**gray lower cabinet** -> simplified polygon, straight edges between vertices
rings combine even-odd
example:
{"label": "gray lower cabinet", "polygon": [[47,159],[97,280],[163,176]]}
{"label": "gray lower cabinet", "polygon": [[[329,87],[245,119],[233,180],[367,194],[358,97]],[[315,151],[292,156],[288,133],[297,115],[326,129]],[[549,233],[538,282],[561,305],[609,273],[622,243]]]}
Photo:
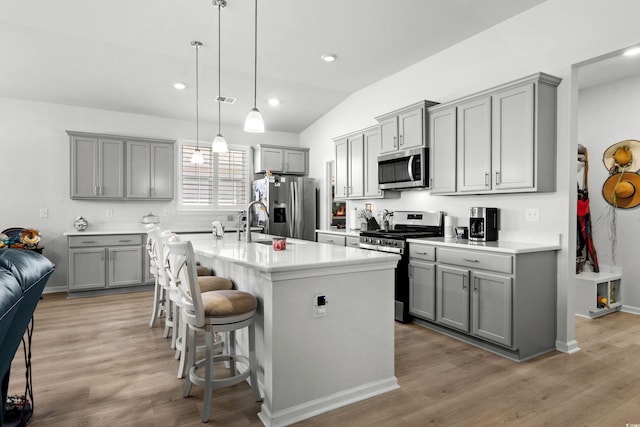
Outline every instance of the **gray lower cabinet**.
{"label": "gray lower cabinet", "polygon": [[409,298],[410,302],[409,307],[409,313],[427,320],[436,320],[435,287],[435,264],[422,261],[417,261],[411,260],[409,268]]}
{"label": "gray lower cabinet", "polygon": [[472,273],[472,288],[470,289],[472,297],[472,305],[471,310],[472,314],[471,329],[472,334],[491,341],[510,347],[512,343],[512,277],[477,271]]}
{"label": "gray lower cabinet", "polygon": [[69,264],[69,292],[105,289],[141,285],[145,279],[143,272],[144,259],[144,236],[140,234],[133,234],[129,235],[98,235],[68,236]]}
{"label": "gray lower cabinet", "polygon": [[497,253],[480,248],[467,250],[468,245],[461,244],[460,248],[444,245],[415,243],[410,244],[410,312],[420,324],[456,337],[515,360],[521,361],[555,349],[556,327],[556,259],[554,251],[514,253]]}
{"label": "gray lower cabinet", "polygon": [[317,243],[323,243],[330,244],[340,246],[346,246],[346,236],[342,236],[334,234],[317,232]]}

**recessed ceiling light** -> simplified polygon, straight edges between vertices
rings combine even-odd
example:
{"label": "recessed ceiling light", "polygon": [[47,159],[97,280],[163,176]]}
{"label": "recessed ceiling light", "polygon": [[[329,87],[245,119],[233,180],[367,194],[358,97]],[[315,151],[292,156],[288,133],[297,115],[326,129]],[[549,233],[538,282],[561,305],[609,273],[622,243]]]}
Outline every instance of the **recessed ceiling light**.
{"label": "recessed ceiling light", "polygon": [[640,54],[640,47],[635,47],[633,48],[627,49],[624,53],[625,56],[632,56]]}
{"label": "recessed ceiling light", "polygon": [[174,84],[174,88],[178,90],[184,90],[186,88],[186,84],[185,84],[181,82],[177,82],[175,83]]}
{"label": "recessed ceiling light", "polygon": [[326,62],[332,62],[336,60],[337,56],[338,55],[332,54],[323,54],[322,56],[321,54],[321,59],[322,59]]}
{"label": "recessed ceiling light", "polygon": [[268,101],[269,105],[274,107],[279,105],[280,103],[279,99],[277,98],[269,98]]}

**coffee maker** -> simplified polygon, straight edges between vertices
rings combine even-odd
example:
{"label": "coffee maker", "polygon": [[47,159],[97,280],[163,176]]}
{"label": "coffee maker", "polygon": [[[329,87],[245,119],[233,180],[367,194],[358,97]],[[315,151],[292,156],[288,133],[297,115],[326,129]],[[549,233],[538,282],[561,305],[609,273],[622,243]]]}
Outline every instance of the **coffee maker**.
{"label": "coffee maker", "polygon": [[472,207],[469,210],[470,219],[469,220],[469,240],[474,241],[495,241],[498,237],[498,208]]}

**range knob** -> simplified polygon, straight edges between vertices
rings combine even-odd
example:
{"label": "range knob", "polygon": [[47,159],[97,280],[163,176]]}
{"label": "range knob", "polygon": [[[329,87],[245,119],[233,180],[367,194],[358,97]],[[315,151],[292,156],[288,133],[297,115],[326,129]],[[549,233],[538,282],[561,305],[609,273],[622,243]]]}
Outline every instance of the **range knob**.
{"label": "range knob", "polygon": [[382,240],[380,239],[376,239],[376,242],[375,243],[379,245],[382,244]]}

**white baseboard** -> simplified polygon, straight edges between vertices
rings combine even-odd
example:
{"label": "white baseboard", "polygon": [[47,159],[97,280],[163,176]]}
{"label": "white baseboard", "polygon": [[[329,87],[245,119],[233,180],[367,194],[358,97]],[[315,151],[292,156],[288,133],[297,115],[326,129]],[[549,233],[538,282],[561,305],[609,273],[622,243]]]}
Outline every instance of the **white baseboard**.
{"label": "white baseboard", "polygon": [[66,292],[68,291],[68,287],[65,285],[55,285],[57,286],[46,285],[43,291],[43,294]]}
{"label": "white baseboard", "polygon": [[566,342],[556,341],[556,349],[564,353],[571,354],[578,352],[580,349],[576,340],[571,340],[573,341]]}
{"label": "white baseboard", "polygon": [[394,390],[399,388],[396,377],[394,376],[389,378],[369,383],[347,390],[336,393],[279,411],[272,413],[265,402],[262,406],[261,412],[257,413],[259,418],[266,427],[274,427],[287,426],[300,421],[371,397]]}
{"label": "white baseboard", "polygon": [[621,309],[622,312],[628,313],[636,315],[640,315],[640,308],[623,304],[622,308]]}

